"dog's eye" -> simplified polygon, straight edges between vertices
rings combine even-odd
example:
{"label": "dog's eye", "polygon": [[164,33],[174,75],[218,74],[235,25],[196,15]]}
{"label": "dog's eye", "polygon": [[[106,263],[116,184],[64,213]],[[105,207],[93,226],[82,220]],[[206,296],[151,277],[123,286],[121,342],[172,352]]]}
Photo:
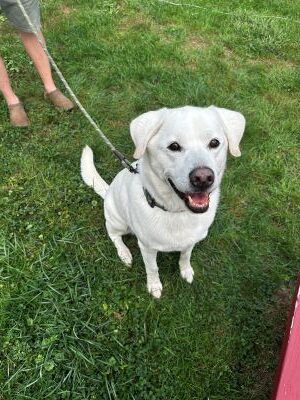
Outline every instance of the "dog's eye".
{"label": "dog's eye", "polygon": [[179,152],[177,151],[181,151],[182,148],[181,147],[177,142],[175,142],[171,143],[168,147],[168,149],[175,152],[175,151]]}
{"label": "dog's eye", "polygon": [[216,148],[220,145],[220,141],[219,140],[215,138],[216,139],[212,139],[209,144],[209,148]]}

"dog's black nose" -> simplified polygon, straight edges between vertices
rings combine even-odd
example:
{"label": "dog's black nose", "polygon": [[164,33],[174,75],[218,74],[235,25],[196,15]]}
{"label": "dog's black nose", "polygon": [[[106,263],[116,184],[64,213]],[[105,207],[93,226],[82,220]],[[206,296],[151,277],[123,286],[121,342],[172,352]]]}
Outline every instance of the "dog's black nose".
{"label": "dog's black nose", "polygon": [[193,187],[199,190],[205,190],[212,186],[214,182],[214,173],[210,168],[206,167],[198,167],[200,168],[196,168],[190,172],[189,176],[191,184]]}

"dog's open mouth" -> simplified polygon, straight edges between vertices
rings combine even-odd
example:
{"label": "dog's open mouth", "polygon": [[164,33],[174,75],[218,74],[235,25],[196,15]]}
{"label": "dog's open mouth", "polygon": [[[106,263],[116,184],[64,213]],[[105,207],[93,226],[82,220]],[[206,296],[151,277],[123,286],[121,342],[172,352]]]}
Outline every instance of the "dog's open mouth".
{"label": "dog's open mouth", "polygon": [[184,201],[186,205],[192,212],[197,213],[203,213],[207,211],[209,207],[210,196],[208,192],[192,192],[186,193],[179,191],[171,179],[168,179],[169,182],[171,186],[177,195]]}

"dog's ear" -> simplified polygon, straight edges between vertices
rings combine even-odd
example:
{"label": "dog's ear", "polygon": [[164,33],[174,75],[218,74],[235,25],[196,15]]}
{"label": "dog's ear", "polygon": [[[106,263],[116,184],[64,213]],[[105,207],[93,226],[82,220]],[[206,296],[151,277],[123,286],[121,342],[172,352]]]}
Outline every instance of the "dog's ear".
{"label": "dog's ear", "polygon": [[228,141],[229,146],[229,150],[232,155],[238,158],[241,154],[239,146],[241,140],[245,129],[245,124],[246,122],[244,117],[241,113],[222,108],[212,106],[219,116],[221,118],[224,128]]}
{"label": "dog's ear", "polygon": [[130,125],[130,131],[132,139],[135,145],[135,151],[133,157],[137,159],[141,158],[145,151],[148,143],[151,138],[156,134],[162,125],[164,116],[167,109],[163,108],[156,111],[151,111],[143,114],[139,116],[132,121]]}

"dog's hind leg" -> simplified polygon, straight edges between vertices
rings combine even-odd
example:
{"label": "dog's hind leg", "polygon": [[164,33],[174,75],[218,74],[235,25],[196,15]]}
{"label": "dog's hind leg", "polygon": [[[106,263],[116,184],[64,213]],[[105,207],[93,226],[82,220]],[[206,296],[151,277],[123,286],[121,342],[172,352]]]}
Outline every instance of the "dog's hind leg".
{"label": "dog's hind leg", "polygon": [[183,279],[187,281],[188,283],[192,283],[194,274],[194,271],[190,263],[190,259],[192,251],[194,246],[191,246],[191,247],[180,253],[179,265],[180,269],[180,273]]}
{"label": "dog's hind leg", "polygon": [[132,264],[132,255],[130,251],[123,241],[122,236],[128,233],[126,228],[123,229],[114,227],[111,223],[107,221],[106,224],[107,231],[110,238],[114,244],[117,250],[118,255],[122,262],[129,266]]}

